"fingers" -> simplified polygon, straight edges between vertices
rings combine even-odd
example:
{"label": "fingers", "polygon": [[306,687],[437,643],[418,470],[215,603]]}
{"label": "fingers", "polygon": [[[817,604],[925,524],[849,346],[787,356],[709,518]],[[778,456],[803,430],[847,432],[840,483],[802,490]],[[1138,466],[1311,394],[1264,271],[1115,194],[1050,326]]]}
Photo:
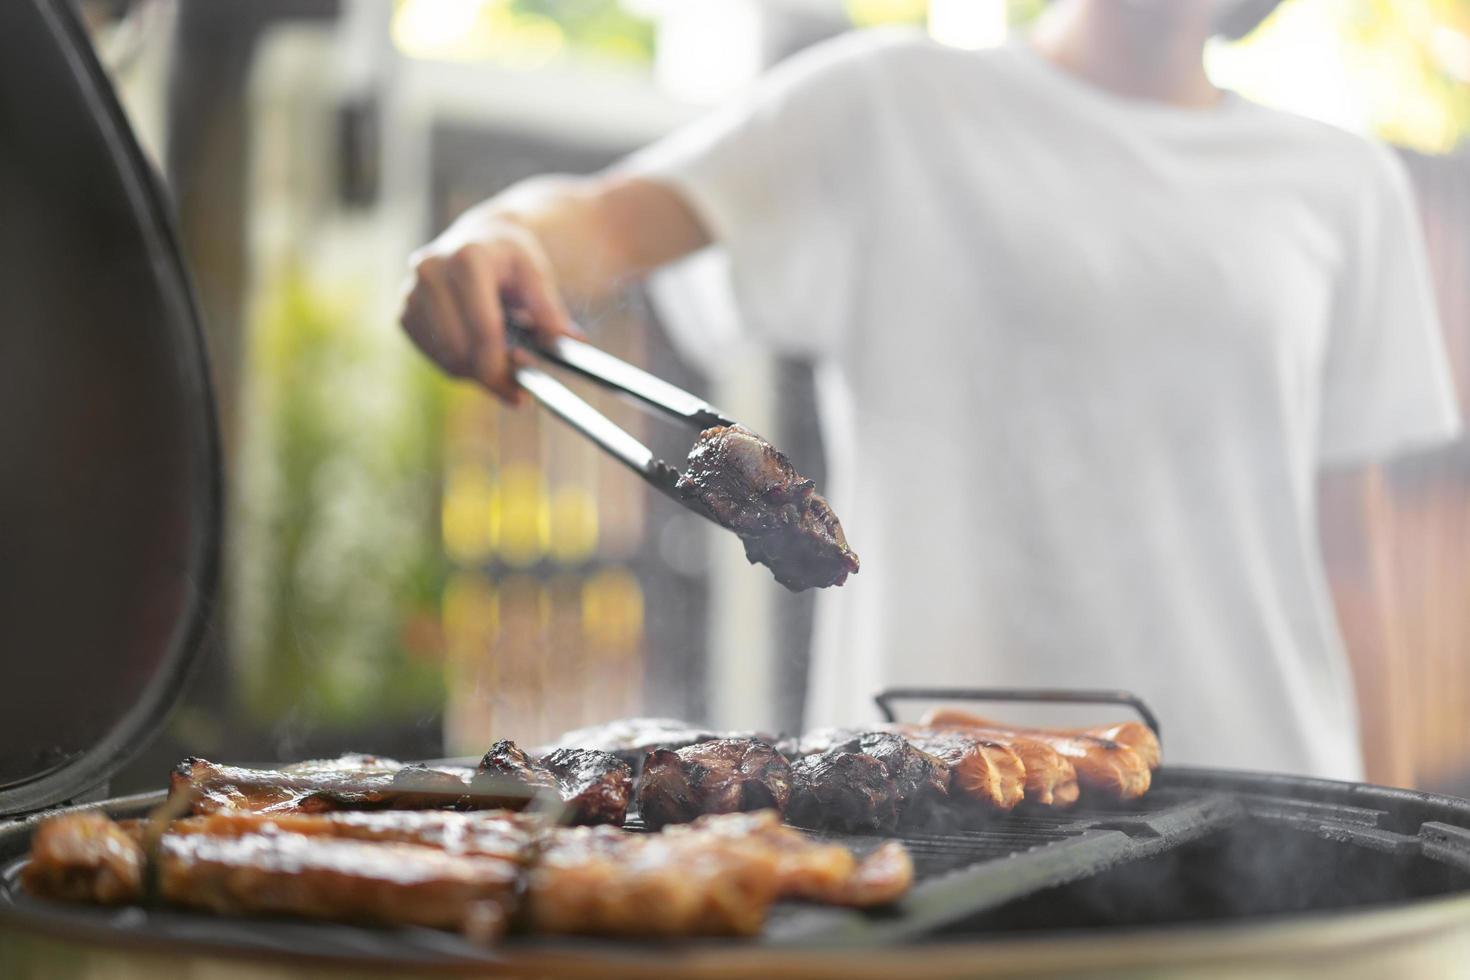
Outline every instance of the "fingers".
{"label": "fingers", "polygon": [[565,309],[550,263],[533,233],[506,221],[480,227],[472,241],[449,232],[412,256],[413,274],[401,317],[402,326],[414,343],[449,375],[474,379],[508,404],[521,404],[524,394],[514,379],[515,367],[525,362],[525,353],[507,348],[505,333],[507,303],[526,312],[533,332],[543,338],[565,335],[582,336]]}
{"label": "fingers", "polygon": [[469,374],[502,400],[513,404],[519,402],[519,391],[512,374],[505,337],[504,312],[500,296],[500,275],[497,269],[502,265],[492,247],[475,244],[463,246],[449,260],[448,281],[467,335],[467,363]]}
{"label": "fingers", "polygon": [[579,328],[573,323],[560,295],[554,272],[544,252],[534,238],[528,235],[529,241],[522,242],[520,247],[511,253],[510,279],[506,284],[529,315],[533,332],[543,339],[561,335],[583,336]]}
{"label": "fingers", "polygon": [[428,257],[417,264],[414,283],[406,299],[402,325],[416,345],[447,373],[453,376],[464,376],[467,370],[468,347],[466,333],[442,274],[442,260]]}

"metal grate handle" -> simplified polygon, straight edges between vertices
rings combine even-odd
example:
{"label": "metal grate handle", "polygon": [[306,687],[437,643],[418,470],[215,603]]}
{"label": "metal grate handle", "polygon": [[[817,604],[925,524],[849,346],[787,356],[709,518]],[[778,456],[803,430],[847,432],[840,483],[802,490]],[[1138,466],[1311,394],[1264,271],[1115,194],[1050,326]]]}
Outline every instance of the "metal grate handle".
{"label": "metal grate handle", "polygon": [[886,722],[894,722],[898,719],[892,703],[901,700],[941,700],[1011,702],[1091,704],[1115,704],[1131,708],[1162,741],[1160,725],[1156,715],[1141,698],[1129,691],[1115,690],[1059,689],[1036,688],[889,688],[879,692],[873,697]]}

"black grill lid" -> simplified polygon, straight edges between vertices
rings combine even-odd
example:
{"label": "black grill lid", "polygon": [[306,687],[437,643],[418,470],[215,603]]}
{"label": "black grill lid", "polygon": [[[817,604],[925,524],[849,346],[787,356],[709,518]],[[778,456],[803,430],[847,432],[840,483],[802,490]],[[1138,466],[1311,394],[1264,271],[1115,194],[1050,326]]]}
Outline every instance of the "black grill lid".
{"label": "black grill lid", "polygon": [[69,799],[98,786],[162,725],[201,649],[206,620],[217,590],[220,482],[214,410],[197,310],[164,199],[75,15],[63,0],[3,0],[0,11],[0,462],[0,813],[24,812]]}

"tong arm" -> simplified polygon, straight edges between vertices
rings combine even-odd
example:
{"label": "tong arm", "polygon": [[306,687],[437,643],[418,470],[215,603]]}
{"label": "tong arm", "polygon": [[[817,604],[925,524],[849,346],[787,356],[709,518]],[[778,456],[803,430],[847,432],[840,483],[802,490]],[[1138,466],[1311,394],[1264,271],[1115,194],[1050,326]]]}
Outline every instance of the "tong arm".
{"label": "tong arm", "polygon": [[679,473],[672,466],[654,456],[651,450],[550,375],[536,367],[516,368],[516,379],[541,405],[580,432],[661,492],[681,503],[685,503],[673,487]]}
{"label": "tong arm", "polygon": [[532,335],[523,316],[512,314],[506,325],[508,334],[513,343],[535,353],[549,361],[614,390],[627,394],[675,418],[700,429],[735,424],[732,420],[698,397],[589,344],[570,337],[560,336],[543,343]]}

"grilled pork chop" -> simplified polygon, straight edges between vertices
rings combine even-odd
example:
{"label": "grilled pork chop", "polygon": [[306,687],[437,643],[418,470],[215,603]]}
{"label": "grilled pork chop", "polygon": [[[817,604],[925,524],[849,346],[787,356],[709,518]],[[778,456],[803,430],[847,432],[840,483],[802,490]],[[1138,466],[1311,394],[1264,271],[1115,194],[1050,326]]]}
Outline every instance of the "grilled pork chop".
{"label": "grilled pork chop", "polygon": [[848,546],[839,521],[826,500],[814,491],[814,483],[798,474],[784,454],[740,425],[704,429],[688,457],[688,469],[676,482],[678,492],[721,525],[735,532],[743,541],[749,562],[765,564],[780,583],[792,591],[839,585],[859,569],[858,557]]}

